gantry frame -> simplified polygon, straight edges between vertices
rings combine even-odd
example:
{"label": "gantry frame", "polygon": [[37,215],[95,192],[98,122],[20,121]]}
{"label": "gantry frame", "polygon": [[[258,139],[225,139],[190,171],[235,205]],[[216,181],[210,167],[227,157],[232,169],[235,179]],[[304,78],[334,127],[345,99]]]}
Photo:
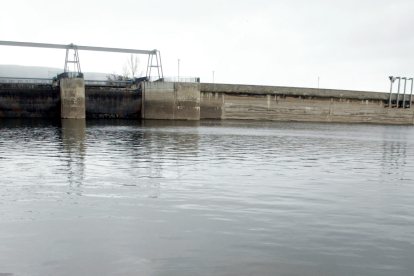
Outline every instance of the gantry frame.
{"label": "gantry frame", "polygon": [[[163,79],[163,73],[161,59],[160,51],[156,50],[139,50],[133,49],[111,48],[105,47],[83,46],[71,44],[67,45],[57,44],[37,43],[29,42],[4,41],[0,41],[0,46],[8,46],[31,47],[43,48],[62,49],[66,49],[68,54],[68,50],[74,50],[76,54],[79,63],[79,57],[77,53],[78,50],[92,51],[113,52],[121,53],[140,54],[148,55],[147,73],[146,77],[149,78],[151,77],[151,67],[157,67],[158,77],[159,79]],[[153,64],[153,60],[154,56],[156,59],[156,65]],[[65,66],[65,72],[67,65],[67,59],[66,57]],[[80,64],[79,66],[79,72],[80,70]]]}

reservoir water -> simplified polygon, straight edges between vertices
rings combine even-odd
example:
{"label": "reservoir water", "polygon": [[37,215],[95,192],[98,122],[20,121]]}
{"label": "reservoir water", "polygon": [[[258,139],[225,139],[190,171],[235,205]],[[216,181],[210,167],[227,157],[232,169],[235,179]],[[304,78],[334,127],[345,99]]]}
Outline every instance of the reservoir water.
{"label": "reservoir water", "polygon": [[202,121],[196,122],[109,120],[44,120],[0,119],[0,275],[196,275],[327,275],[414,275],[414,126],[261,122],[253,121]]}

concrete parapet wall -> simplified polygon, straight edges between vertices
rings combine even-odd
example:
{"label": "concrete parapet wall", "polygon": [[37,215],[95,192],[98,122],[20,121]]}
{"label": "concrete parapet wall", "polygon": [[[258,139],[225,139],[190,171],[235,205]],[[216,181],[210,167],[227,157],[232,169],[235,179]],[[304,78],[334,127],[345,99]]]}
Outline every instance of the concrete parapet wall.
{"label": "concrete parapet wall", "polygon": [[141,108],[142,104],[141,91],[134,89],[104,87],[88,87],[87,85],[85,99],[86,107],[86,118],[141,118]]}
{"label": "concrete parapet wall", "polygon": [[59,87],[53,87],[52,85],[36,84],[8,84],[0,84],[0,117],[17,118],[23,118],[27,117],[36,118],[52,118],[60,116],[60,96]]}
{"label": "concrete parapet wall", "polygon": [[[201,92],[223,92],[229,94],[241,94],[276,95],[304,97],[333,98],[351,99],[372,100],[389,100],[389,94],[387,93],[376,92],[356,91],[344,90],[322,89],[292,87],[267,86],[251,85],[223,84],[201,83],[200,88]],[[393,101],[397,96],[393,93]]]}
{"label": "concrete parapet wall", "polygon": [[83,78],[64,78],[60,80],[60,87],[61,109],[61,118],[68,119],[81,119],[86,117],[85,108],[85,84]]}
{"label": "concrete parapet wall", "polygon": [[161,119],[184,120],[200,120],[200,87],[198,83],[175,83],[153,82],[144,82],[142,90],[143,94],[142,118],[147,119]]}
{"label": "concrete parapet wall", "polygon": [[[414,109],[390,108],[386,107],[388,101],[389,93],[383,93],[367,92],[297,88],[239,85],[217,84],[201,84],[201,119],[241,119],[287,121],[314,122],[372,123],[397,124],[414,124]],[[397,95],[393,95],[394,100]]]}

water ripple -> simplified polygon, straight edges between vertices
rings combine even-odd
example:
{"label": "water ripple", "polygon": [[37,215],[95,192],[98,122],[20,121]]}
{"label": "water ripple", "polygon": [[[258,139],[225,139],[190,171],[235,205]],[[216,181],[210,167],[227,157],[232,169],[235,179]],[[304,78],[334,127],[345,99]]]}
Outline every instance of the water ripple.
{"label": "water ripple", "polygon": [[0,119],[0,267],[17,275],[37,275],[54,274],[77,267],[80,274],[131,274],[143,270],[149,275],[193,275],[197,274],[240,275],[254,274],[265,275],[408,275],[414,270],[412,262],[414,239],[414,207],[411,196],[414,191],[414,128],[405,126],[287,123],[239,121],[212,121],[190,122],[106,120],[77,121],[67,120],[57,121]]}

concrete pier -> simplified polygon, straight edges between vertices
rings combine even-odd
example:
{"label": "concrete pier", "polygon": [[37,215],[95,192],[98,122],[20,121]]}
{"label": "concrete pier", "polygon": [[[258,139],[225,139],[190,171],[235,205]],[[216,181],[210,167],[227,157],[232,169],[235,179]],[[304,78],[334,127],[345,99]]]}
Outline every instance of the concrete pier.
{"label": "concrete pier", "polygon": [[142,102],[141,117],[144,119],[157,119],[180,120],[200,120],[200,85],[197,83],[178,83],[156,82],[144,82],[142,88]]}
{"label": "concrete pier", "polygon": [[61,109],[61,118],[66,119],[85,119],[85,84],[83,78],[62,78],[60,81],[60,87]]}

